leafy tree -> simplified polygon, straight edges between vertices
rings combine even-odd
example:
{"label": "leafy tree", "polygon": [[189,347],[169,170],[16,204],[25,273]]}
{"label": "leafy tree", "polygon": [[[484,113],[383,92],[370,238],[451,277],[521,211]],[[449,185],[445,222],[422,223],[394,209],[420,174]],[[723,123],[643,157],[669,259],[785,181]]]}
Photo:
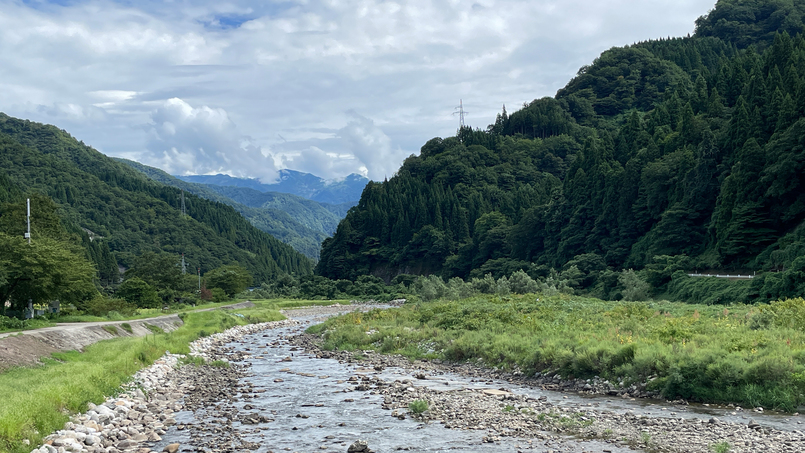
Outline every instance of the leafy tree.
{"label": "leafy tree", "polygon": [[210,289],[217,288],[221,289],[230,297],[245,290],[252,282],[252,276],[245,267],[238,265],[225,265],[207,272],[204,276],[207,285]]}
{"label": "leafy tree", "polygon": [[[45,237],[36,239],[29,244],[20,236],[11,236],[0,232],[0,250],[4,250],[0,257],[0,273],[3,277],[0,281],[0,301],[11,301],[11,308],[18,311],[27,307],[29,300],[35,304],[44,304],[56,299],[65,304],[74,304],[81,308],[84,302],[96,296],[97,291],[92,283],[96,270],[84,257],[80,249],[70,244]],[[0,309],[5,314],[5,304]]]}
{"label": "leafy tree", "polygon": [[117,292],[118,296],[123,299],[139,308],[159,308],[161,304],[161,300],[158,295],[156,290],[145,281],[137,277],[133,277],[124,281],[120,286]]}
{"label": "leafy tree", "polygon": [[144,281],[157,290],[169,289],[178,290],[182,286],[183,280],[180,265],[181,256],[165,254],[159,254],[152,252],[146,252],[135,259],[132,267],[126,271],[127,278],[131,278],[136,277]]}

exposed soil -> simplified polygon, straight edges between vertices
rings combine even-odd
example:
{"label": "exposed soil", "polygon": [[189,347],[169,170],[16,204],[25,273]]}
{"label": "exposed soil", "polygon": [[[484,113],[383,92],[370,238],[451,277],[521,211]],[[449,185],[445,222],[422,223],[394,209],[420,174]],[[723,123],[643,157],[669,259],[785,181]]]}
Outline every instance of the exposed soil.
{"label": "exposed soil", "polygon": [[0,372],[15,366],[31,366],[39,363],[40,357],[46,357],[59,350],[49,345],[38,338],[28,335],[17,335],[19,336],[8,337],[0,340]]}

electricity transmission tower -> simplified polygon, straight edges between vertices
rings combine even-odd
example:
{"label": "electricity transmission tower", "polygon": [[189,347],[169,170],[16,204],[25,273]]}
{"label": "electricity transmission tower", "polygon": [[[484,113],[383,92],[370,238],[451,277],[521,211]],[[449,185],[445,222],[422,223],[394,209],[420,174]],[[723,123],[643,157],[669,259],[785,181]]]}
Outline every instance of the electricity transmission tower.
{"label": "electricity transmission tower", "polygon": [[463,108],[463,100],[460,99],[460,105],[454,109],[458,111],[454,111],[453,115],[459,115],[460,124],[460,128],[464,128],[465,126],[465,122],[464,117],[470,112],[466,112]]}

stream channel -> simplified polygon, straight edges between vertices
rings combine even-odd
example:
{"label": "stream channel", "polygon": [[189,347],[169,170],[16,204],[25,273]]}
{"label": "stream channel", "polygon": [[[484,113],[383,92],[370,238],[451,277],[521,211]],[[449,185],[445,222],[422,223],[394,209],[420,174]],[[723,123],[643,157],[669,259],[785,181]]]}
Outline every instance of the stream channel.
{"label": "stream channel", "polygon": [[[484,442],[487,431],[449,429],[438,423],[422,423],[410,417],[401,420],[382,408],[383,395],[354,390],[348,378],[357,374],[376,376],[388,382],[408,380],[415,386],[428,386],[435,390],[447,392],[465,389],[495,389],[505,386],[509,391],[534,397],[546,397],[555,405],[590,410],[640,414],[655,417],[698,418],[705,420],[715,416],[724,421],[745,423],[752,418],[762,425],[786,431],[802,429],[803,417],[780,414],[759,413],[700,406],[675,406],[662,401],[632,400],[600,396],[583,396],[514,385],[503,381],[476,380],[449,373],[435,375],[425,379],[415,379],[411,373],[399,368],[388,368],[378,371],[330,359],[317,358],[290,344],[286,339],[323,320],[321,316],[297,316],[292,311],[287,314],[300,322],[298,326],[263,331],[244,337],[232,344],[235,352],[246,353],[245,361],[249,366],[247,374],[240,382],[253,385],[254,396],[248,399],[235,394],[234,405],[239,411],[269,414],[272,421],[247,425],[233,421],[232,426],[243,440],[260,445],[251,451],[259,453],[300,452],[347,452],[348,447],[357,440],[365,440],[374,452],[410,451],[425,452],[508,452],[531,451],[560,453],[604,452],[621,453],[636,450],[601,441],[591,441],[545,433],[549,440],[502,437],[493,443]],[[181,443],[181,452],[195,451],[190,429],[180,430],[174,425],[152,449],[157,452],[170,443]],[[218,421],[204,410],[184,411],[174,414],[178,425],[215,425]]]}

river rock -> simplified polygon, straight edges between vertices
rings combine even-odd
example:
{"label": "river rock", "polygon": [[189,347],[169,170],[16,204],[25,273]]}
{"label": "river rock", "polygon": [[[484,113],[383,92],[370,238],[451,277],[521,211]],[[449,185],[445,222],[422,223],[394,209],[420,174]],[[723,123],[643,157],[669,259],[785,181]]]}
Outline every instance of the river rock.
{"label": "river rock", "polygon": [[175,453],[179,450],[180,444],[181,443],[171,443],[173,444],[166,445],[163,449],[162,451],[168,453]]}
{"label": "river rock", "polygon": [[372,453],[373,451],[368,447],[368,443],[363,440],[358,440],[348,447],[347,453]]}

